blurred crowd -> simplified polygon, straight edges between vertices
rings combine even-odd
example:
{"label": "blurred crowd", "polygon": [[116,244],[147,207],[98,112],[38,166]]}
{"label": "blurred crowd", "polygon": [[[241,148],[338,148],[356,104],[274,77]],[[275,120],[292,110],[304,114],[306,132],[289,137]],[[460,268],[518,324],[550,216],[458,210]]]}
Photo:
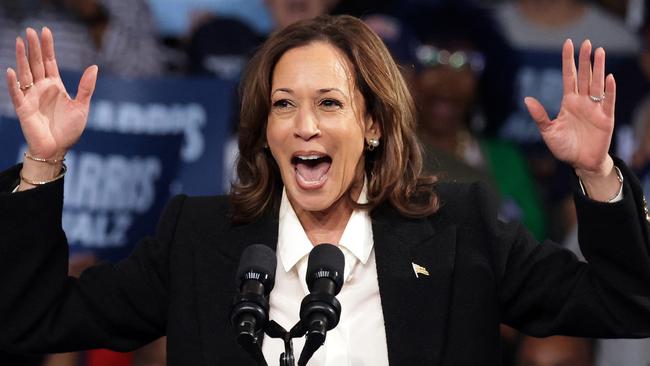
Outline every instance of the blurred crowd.
{"label": "blurred crowd", "polygon": [[[550,155],[522,101],[528,95],[538,98],[551,114],[557,113],[562,96],[560,45],[569,37],[577,44],[586,39],[607,51],[607,72],[615,75],[617,83],[616,129],[611,153],[625,160],[641,177],[647,194],[650,190],[650,5],[644,0],[504,0],[500,1],[438,0],[258,0],[259,5],[276,29],[322,14],[351,14],[362,18],[384,40],[408,82],[419,110],[418,131],[425,154],[425,168],[443,180],[487,182],[499,194],[501,219],[522,221],[537,239],[549,238],[567,247],[582,258],[577,242],[576,219],[570,190],[573,171]],[[199,9],[190,17],[186,31],[176,34],[159,33],[160,15],[156,18],[148,0],[2,0],[0,7],[0,67],[14,66],[14,40],[27,26],[39,29],[46,24],[54,32],[59,65],[61,69],[80,70],[91,64],[98,64],[102,73],[137,78],[185,75],[237,80],[253,52],[267,36],[252,15],[244,17]],[[534,366],[551,365],[601,366],[612,365],[650,365],[650,340],[596,340],[562,336],[539,339],[527,336],[502,326],[504,365]],[[164,339],[148,348],[127,356],[98,353],[59,355],[46,358],[0,355],[0,365],[164,365]],[[226,165],[232,166],[236,157],[237,116],[233,116]],[[0,83],[0,114],[12,113],[4,83]]]}

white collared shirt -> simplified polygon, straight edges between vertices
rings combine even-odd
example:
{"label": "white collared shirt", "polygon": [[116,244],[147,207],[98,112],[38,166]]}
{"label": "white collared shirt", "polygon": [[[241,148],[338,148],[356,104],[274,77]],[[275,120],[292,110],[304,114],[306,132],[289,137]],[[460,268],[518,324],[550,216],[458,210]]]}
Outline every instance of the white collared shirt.
{"label": "white collared shirt", "polygon": [[[367,211],[354,210],[338,243],[339,248],[343,251],[345,260],[344,284],[340,293],[336,296],[342,306],[342,310],[339,324],[327,333],[325,344],[315,353],[308,364],[310,366],[342,366],[346,365],[363,366],[375,366],[388,365],[388,357],[385,330],[377,277],[371,220]],[[305,280],[309,252],[313,247],[286,195],[284,190],[279,215],[279,225],[277,249],[277,264],[275,286],[270,296],[270,318],[288,330],[298,322],[301,301],[309,292]],[[269,365],[278,364],[280,355],[284,350],[284,341],[265,336],[262,349],[265,358]],[[297,362],[304,345],[304,338],[294,339],[294,355]],[[366,202],[366,188],[365,183],[358,202]]]}

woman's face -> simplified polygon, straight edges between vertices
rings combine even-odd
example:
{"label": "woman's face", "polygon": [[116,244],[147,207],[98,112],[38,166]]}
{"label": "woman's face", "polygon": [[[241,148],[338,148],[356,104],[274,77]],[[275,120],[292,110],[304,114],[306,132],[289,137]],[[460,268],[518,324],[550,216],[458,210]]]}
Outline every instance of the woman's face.
{"label": "woman's face", "polygon": [[[431,133],[442,135],[466,128],[467,119],[471,113],[477,92],[478,78],[469,65],[456,68],[446,64],[426,68],[417,75],[415,83],[416,88],[415,92],[420,106],[420,125]],[[469,48],[452,48],[446,52],[453,53],[457,51],[468,53],[474,51]]]}
{"label": "woman's face", "polygon": [[268,116],[267,141],[272,154],[279,167],[288,197],[296,211],[326,212],[340,200],[353,183],[360,191],[363,180],[365,138],[379,138],[379,130],[370,117],[366,116],[363,97],[355,86],[351,66],[345,55],[332,45],[324,42],[314,42],[307,45],[291,49],[282,55],[273,71],[271,91],[271,109]]}

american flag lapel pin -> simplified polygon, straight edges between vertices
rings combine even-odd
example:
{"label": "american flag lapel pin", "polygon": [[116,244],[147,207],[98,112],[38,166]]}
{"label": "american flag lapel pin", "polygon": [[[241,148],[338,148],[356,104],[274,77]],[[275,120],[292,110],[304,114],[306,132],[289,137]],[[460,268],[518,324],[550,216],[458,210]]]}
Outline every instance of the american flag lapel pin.
{"label": "american flag lapel pin", "polygon": [[419,278],[420,275],[429,276],[429,273],[426,268],[417,264],[412,262],[412,265],[416,278]]}

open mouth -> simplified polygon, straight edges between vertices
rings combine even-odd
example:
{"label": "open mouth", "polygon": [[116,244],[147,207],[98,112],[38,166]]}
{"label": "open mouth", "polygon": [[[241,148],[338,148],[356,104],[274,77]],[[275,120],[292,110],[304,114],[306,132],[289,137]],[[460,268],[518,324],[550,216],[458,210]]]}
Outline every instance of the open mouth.
{"label": "open mouth", "polygon": [[291,162],[294,167],[299,183],[307,188],[313,188],[314,186],[318,186],[325,181],[333,159],[328,155],[321,153],[300,153],[295,155],[291,158]]}

